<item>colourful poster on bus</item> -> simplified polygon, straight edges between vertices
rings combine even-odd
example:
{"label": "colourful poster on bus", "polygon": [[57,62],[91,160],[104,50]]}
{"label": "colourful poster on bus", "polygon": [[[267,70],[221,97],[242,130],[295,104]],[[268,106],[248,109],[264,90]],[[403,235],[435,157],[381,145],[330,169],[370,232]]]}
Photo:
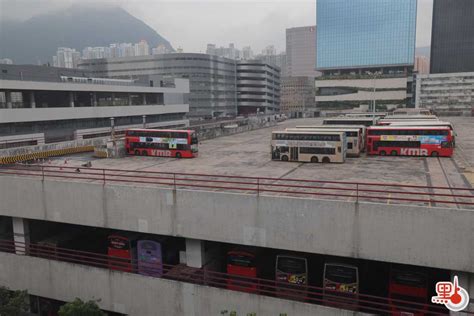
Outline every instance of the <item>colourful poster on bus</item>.
{"label": "colourful poster on bus", "polygon": [[138,272],[139,274],[157,277],[161,277],[163,273],[162,251],[161,244],[158,242],[150,240],[139,240],[137,243]]}

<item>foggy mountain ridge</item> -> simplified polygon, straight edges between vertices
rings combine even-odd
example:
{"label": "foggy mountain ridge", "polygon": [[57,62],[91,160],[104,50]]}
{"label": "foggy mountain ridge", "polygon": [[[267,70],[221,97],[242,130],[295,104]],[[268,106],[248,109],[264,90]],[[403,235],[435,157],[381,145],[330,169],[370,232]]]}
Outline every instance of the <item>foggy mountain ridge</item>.
{"label": "foggy mountain ridge", "polygon": [[0,21],[0,40],[2,44],[0,50],[0,58],[10,58],[17,64],[39,64],[52,63],[52,56],[55,55],[58,47],[67,47],[74,48],[79,51],[88,46],[107,46],[112,43],[128,42],[136,43],[143,39],[147,41],[151,48],[161,44],[174,51],[170,43],[149,26],[120,7],[105,6],[101,7],[83,6],[76,5],[64,10],[35,16],[23,22],[8,20]]}

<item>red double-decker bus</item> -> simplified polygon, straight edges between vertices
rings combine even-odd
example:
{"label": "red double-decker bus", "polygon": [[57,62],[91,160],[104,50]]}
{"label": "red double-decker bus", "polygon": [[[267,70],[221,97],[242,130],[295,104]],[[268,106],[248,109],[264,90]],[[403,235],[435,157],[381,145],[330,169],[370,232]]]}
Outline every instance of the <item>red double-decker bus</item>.
{"label": "red double-decker bus", "polygon": [[257,292],[258,288],[257,283],[251,283],[251,278],[257,278],[258,270],[256,260],[256,252],[246,249],[233,249],[227,253],[227,264],[226,268],[227,272],[231,276],[227,282],[227,288],[232,290],[236,290],[254,293]]}
{"label": "red double-decker bus", "polygon": [[452,157],[454,149],[454,132],[448,127],[444,126],[373,126],[367,128],[367,153],[371,155],[415,156]]}
{"label": "red double-decker bus", "polygon": [[[391,314],[400,316],[407,315],[414,315],[418,316],[425,315],[428,311],[428,288],[427,275],[423,272],[405,269],[392,268],[390,273],[389,290],[389,300],[391,308]],[[422,306],[415,304],[411,304],[408,302],[412,302],[426,305]],[[400,300],[405,302],[403,303],[393,300]]]}
{"label": "red double-decker bus", "polygon": [[137,235],[129,234],[113,234],[108,236],[108,265],[109,269],[121,271],[126,272],[131,272],[135,270],[136,250],[136,244],[138,237]]}
{"label": "red double-decker bus", "polygon": [[194,130],[168,130],[146,129],[128,129],[125,134],[125,147],[127,153],[133,155],[152,156],[165,157],[188,158],[197,157],[198,153],[198,139]]}

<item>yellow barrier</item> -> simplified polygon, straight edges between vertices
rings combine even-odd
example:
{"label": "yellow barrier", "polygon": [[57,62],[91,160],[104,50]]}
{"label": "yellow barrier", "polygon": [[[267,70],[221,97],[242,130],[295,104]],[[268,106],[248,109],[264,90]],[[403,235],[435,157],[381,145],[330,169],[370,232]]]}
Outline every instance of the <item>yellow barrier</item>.
{"label": "yellow barrier", "polygon": [[89,152],[94,151],[94,146],[81,146],[77,147],[61,149],[51,150],[26,154],[22,154],[13,156],[4,157],[0,157],[0,164],[12,164],[18,162],[32,160],[42,158],[52,157],[84,152]]}

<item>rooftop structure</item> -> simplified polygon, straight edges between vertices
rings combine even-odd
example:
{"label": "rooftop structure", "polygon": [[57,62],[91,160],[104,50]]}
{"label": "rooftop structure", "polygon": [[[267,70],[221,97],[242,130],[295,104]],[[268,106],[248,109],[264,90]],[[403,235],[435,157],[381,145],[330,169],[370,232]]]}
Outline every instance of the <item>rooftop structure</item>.
{"label": "rooftop structure", "polygon": [[91,128],[109,130],[111,125],[110,119],[114,118],[116,126],[122,126],[138,124],[142,123],[145,115],[148,123],[167,122],[174,126],[177,120],[182,127],[188,124],[184,119],[188,111],[186,96],[189,90],[188,81],[184,79],[168,80],[155,76],[149,76],[133,79],[113,79],[90,76],[87,72],[60,68],[37,66],[2,65],[0,77],[0,136],[27,135],[40,132],[45,134],[45,142],[54,142],[75,139],[76,131]]}

